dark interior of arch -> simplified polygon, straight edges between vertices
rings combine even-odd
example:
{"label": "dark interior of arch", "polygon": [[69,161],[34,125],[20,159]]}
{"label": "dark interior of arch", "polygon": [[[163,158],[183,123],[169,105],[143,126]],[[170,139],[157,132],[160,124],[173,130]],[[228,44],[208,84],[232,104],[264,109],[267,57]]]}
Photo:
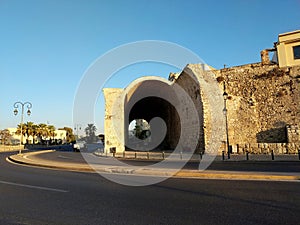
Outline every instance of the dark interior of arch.
{"label": "dark interior of arch", "polygon": [[[129,118],[128,122],[130,122],[135,119],[144,119],[149,123],[153,118],[158,117],[164,120],[167,127],[167,132],[162,142],[156,148],[151,150],[172,150],[176,147],[179,140],[181,127],[180,126],[180,121],[179,116],[174,106],[167,101],[161,98],[157,97],[145,97],[134,104],[129,113]],[[128,140],[129,142],[128,132],[124,132],[127,136],[126,141],[127,150],[130,150]],[[128,130],[128,123],[126,127],[126,124],[125,126]],[[154,133],[150,135],[154,137]]]}

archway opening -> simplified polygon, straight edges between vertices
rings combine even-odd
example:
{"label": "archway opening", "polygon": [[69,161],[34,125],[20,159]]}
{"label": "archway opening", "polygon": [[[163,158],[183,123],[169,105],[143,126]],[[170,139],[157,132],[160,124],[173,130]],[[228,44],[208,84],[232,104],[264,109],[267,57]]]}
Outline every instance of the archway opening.
{"label": "archway opening", "polygon": [[149,123],[144,119],[139,118],[137,119],[133,119],[130,123],[128,127],[128,147],[132,149],[140,149],[140,148],[148,145],[151,141],[151,128]]}
{"label": "archway opening", "polygon": [[[180,137],[181,128],[179,116],[174,106],[167,101],[161,98],[157,97],[146,97],[135,103],[129,113],[129,123],[126,141],[126,150],[140,150],[163,151],[174,150],[176,147]],[[155,121],[156,117],[160,119],[158,123],[154,123],[156,127],[151,127],[151,122]]]}

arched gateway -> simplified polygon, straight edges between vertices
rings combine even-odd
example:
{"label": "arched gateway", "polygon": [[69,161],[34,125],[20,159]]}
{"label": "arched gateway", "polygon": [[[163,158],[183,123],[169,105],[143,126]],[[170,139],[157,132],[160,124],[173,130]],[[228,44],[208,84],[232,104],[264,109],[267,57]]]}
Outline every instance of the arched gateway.
{"label": "arched gateway", "polygon": [[[155,150],[174,150],[176,147],[183,151],[189,151],[204,152],[208,145],[211,125],[211,111],[208,106],[210,104],[208,99],[205,95],[205,87],[209,92],[208,86],[212,87],[214,85],[207,85],[211,82],[217,83],[213,73],[209,72],[203,65],[189,65],[179,74],[170,74],[169,80],[158,77],[148,76],[137,79],[124,89],[108,88],[103,89],[105,100],[105,133],[106,137],[105,150],[107,153],[113,148],[118,152],[122,152],[125,150],[142,150],[146,151]],[[134,121],[143,121],[148,124],[146,132],[147,135],[142,134],[143,138],[139,138],[129,133],[129,124]],[[217,84],[216,89],[214,94],[216,99],[220,99],[220,92]],[[222,104],[222,102],[213,102],[216,104]]]}

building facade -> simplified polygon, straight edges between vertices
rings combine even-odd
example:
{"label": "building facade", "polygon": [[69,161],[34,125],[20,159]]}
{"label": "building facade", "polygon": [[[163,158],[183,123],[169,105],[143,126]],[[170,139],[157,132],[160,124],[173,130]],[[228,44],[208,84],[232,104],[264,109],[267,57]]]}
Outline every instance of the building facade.
{"label": "building facade", "polygon": [[277,51],[277,55],[279,66],[280,67],[287,67],[296,66],[300,64],[300,30],[295,31],[281,34],[279,34],[278,41],[275,45]]}

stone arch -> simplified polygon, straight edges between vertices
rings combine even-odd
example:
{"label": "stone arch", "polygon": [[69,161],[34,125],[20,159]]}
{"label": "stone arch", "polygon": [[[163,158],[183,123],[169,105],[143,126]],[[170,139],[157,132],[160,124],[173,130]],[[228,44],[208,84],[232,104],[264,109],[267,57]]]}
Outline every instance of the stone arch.
{"label": "stone arch", "polygon": [[[166,125],[167,130],[163,139],[157,149],[173,149],[181,139],[178,145],[183,151],[193,149],[197,152],[202,152],[214,153],[220,144],[224,130],[223,105],[222,91],[220,90],[214,74],[208,69],[198,64],[188,64],[180,74],[172,74],[170,81],[160,77],[148,76],[142,77],[134,81],[124,89],[113,89],[109,88],[103,89],[105,97],[105,133],[107,137],[105,145],[105,151],[108,152],[111,147],[115,147],[118,153],[124,151],[125,147],[128,143],[128,126],[132,119],[144,119],[148,122],[157,117],[161,117]],[[191,105],[197,113],[190,114]],[[184,92],[184,96],[178,97],[178,93]],[[193,147],[189,147],[189,143],[193,143]],[[179,118],[183,119],[184,123]]]}
{"label": "stone arch", "polygon": [[[148,122],[157,117],[162,118],[166,125],[167,130],[164,138],[159,145],[154,148],[158,150],[172,150],[176,148],[181,134],[181,124],[179,115],[177,110],[186,110],[188,115],[188,109],[184,107],[179,107],[179,104],[183,104],[178,97],[176,91],[174,88],[175,82],[171,82],[159,77],[148,76],[137,79],[124,90],[124,127],[125,131],[124,142],[128,149],[130,149],[130,145],[128,135],[128,124],[134,119],[139,118],[144,119]],[[199,138],[196,150],[203,152],[205,144],[203,134],[204,134],[203,127],[203,112],[201,100],[201,95],[199,85],[195,79],[191,78],[187,75],[182,75],[177,79],[176,83],[189,95],[198,111],[197,115],[201,126],[196,128],[199,130],[193,133],[193,128],[189,129],[191,133],[188,138],[194,139],[193,138],[197,132],[203,137]],[[151,136],[156,140],[154,132]]]}
{"label": "stone arch", "polygon": [[[178,114],[175,107],[167,101],[168,99],[172,99],[176,98],[176,94],[172,88],[172,83],[162,78],[158,77],[150,76],[146,76],[138,79],[131,83],[124,91],[124,113],[125,145],[127,149],[131,149],[131,144],[129,143],[128,130],[128,126],[131,121],[135,119],[145,119],[148,123],[154,118],[160,117],[165,123],[167,128],[166,136],[158,146],[154,146],[156,150],[166,150],[175,148],[179,138],[180,134],[180,123],[176,125],[176,121],[178,121]],[[151,131],[152,142],[158,139],[160,137],[155,137],[156,133]]]}

